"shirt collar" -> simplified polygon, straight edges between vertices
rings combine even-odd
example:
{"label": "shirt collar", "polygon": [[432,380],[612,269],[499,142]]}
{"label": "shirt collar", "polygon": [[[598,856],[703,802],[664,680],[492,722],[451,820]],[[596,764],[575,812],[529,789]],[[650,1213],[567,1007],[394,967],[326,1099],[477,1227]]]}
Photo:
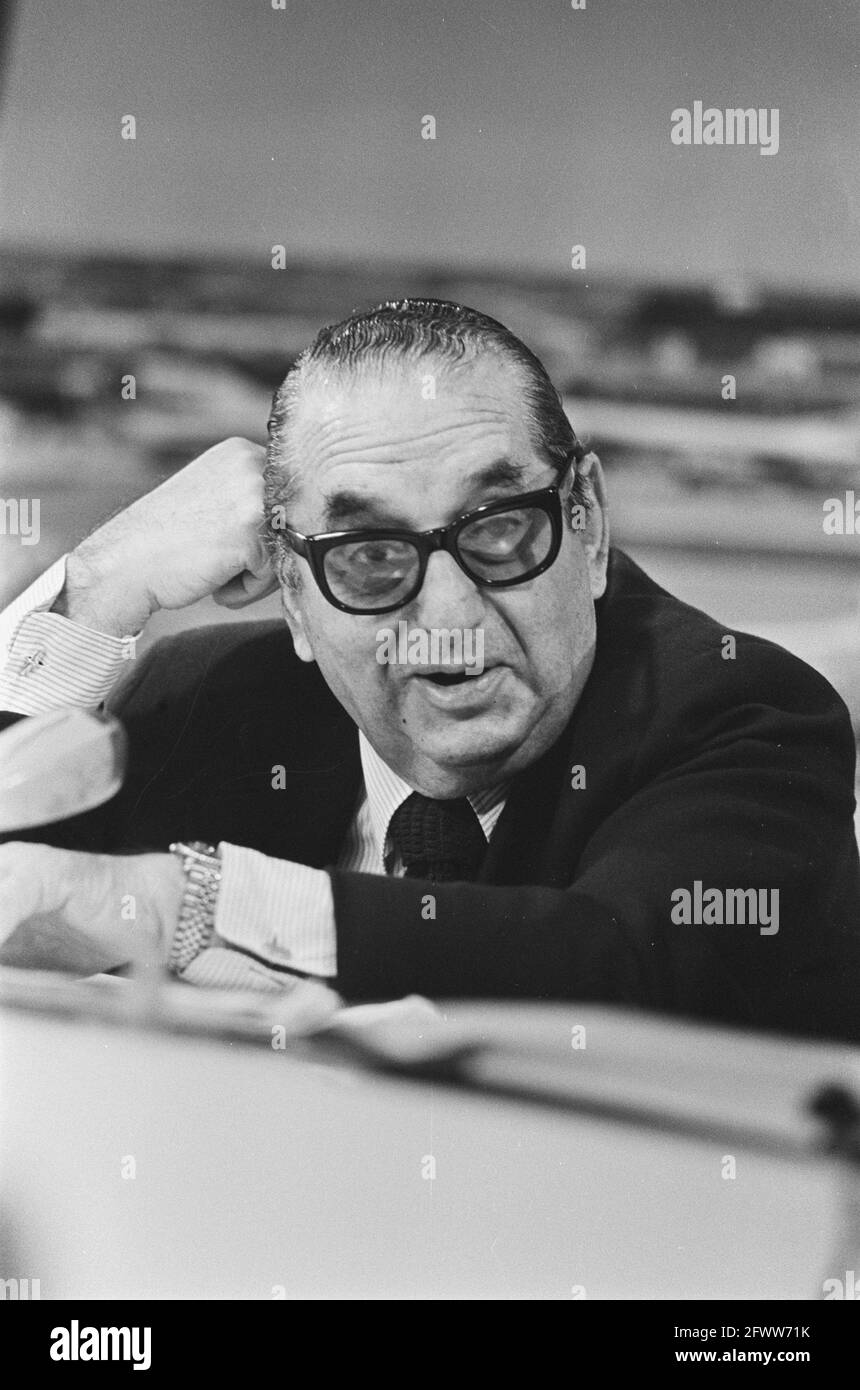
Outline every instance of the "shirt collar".
{"label": "shirt collar", "polygon": [[[388,829],[393,813],[416,790],[396,774],[376,752],[361,730],[359,733],[360,755],[372,832],[381,857],[385,859],[390,848],[388,842]],[[509,783],[501,783],[494,787],[471,794],[467,798],[476,814],[487,842],[504,808]]]}

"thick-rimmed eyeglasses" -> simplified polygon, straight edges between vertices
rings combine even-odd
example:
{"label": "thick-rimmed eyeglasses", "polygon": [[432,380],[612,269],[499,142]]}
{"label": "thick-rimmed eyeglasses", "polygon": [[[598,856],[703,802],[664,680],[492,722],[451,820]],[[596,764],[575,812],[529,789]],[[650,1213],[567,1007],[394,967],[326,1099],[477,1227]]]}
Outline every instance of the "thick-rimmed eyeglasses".
{"label": "thick-rimmed eyeglasses", "polygon": [[563,533],[563,513],[560,493],[572,465],[578,462],[585,452],[580,445],[554,483],[539,490],[485,504],[443,526],[422,532],[394,529],[362,529],[305,535],[288,527],[281,534],[294,552],[307,560],[321,592],[334,607],[351,614],[377,615],[391,612],[415,599],[423,584],[431,553],[445,549],[471,581],[482,587],[503,588],[524,583],[546,571],[559,555]]}

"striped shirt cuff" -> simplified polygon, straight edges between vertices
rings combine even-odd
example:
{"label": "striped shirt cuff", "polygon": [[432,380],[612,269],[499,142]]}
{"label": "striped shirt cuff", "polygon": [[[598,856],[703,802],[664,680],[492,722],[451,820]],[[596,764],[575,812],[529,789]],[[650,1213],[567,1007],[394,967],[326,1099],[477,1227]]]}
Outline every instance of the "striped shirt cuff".
{"label": "striped shirt cuff", "polygon": [[95,631],[49,611],[65,585],[66,563],[65,555],[48,569],[0,614],[0,709],[23,715],[34,715],[65,706],[88,708],[97,706],[105,699],[136,653],[136,635],[118,638]]}
{"label": "striped shirt cuff", "polygon": [[202,950],[180,974],[179,978],[184,982],[203,988],[280,993],[300,983],[297,977],[269,967],[261,962],[234,949],[215,945]]}
{"label": "striped shirt cuff", "polygon": [[222,861],[222,878],[215,911],[215,934],[227,944],[249,953],[268,966],[328,977],[337,975],[334,903],[329,876],[325,871],[264,855],[256,851],[223,842],[218,846]]}

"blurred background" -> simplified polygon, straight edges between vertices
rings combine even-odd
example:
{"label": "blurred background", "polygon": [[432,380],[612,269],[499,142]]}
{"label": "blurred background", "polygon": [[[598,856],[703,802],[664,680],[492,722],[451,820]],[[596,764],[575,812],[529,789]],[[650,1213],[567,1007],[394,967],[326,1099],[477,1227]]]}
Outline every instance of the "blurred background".
{"label": "blurred background", "polygon": [[[860,20],[855,0],[759,0],[754,8],[740,0],[589,0],[578,10],[567,0],[363,0],[186,0],[176,8],[155,0],[0,0],[0,499],[39,499],[39,543],[0,533],[0,604],[94,526],[226,434],[263,440],[270,397],[292,359],[323,323],[392,295],[431,294],[467,302],[503,320],[541,356],[562,392],[576,429],[593,443],[608,469],[614,537],[660,582],[725,622],[778,639],[824,671],[847,698],[860,732],[860,535],[825,533],[825,501],[860,488]],[[780,109],[779,153],[764,158],[756,147],[678,147],[670,141],[671,112],[700,100],[709,106]],[[235,616],[207,605],[155,621],[151,637],[168,627]],[[121,138],[125,117],[135,116],[135,139]],[[285,248],[285,268],[272,269],[274,246]],[[135,399],[122,398],[125,377],[135,377]]]}

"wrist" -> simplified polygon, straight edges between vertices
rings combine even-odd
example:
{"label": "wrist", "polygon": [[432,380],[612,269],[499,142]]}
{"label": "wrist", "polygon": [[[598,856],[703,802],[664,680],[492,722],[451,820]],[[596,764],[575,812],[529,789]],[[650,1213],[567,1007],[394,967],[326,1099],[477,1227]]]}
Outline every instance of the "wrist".
{"label": "wrist", "polygon": [[137,856],[137,863],[146,876],[146,900],[150,924],[157,936],[158,943],[157,952],[163,963],[167,964],[174,938],[180,919],[186,888],[186,878],[180,860],[173,854],[154,853]]}
{"label": "wrist", "polygon": [[147,590],[138,584],[133,587],[128,582],[136,570],[126,554],[123,564],[114,562],[105,552],[85,542],[67,556],[65,585],[50,610],[81,625],[103,634],[119,638],[136,634],[142,629],[155,610],[155,606]]}

